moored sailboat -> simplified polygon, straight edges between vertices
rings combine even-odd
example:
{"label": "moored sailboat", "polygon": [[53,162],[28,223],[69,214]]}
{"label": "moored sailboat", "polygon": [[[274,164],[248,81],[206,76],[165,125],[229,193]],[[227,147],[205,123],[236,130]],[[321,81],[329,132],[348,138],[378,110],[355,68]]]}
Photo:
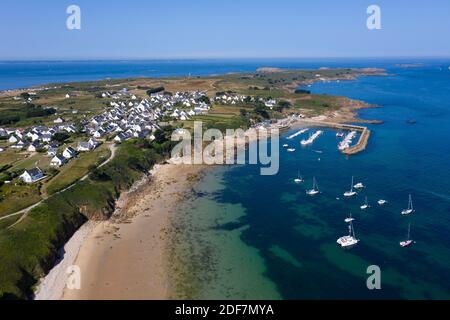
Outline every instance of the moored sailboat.
{"label": "moored sailboat", "polygon": [[313,188],[309,190],[306,191],[306,194],[309,195],[313,196],[314,195],[318,194],[320,192],[319,189],[317,182],[315,177],[313,177]]}
{"label": "moored sailboat", "polygon": [[354,221],[356,219],[353,218],[351,212],[349,217],[348,217],[344,220],[346,223],[350,223]]}
{"label": "moored sailboat", "polygon": [[353,175],[352,177],[351,187],[350,191],[348,191],[344,192],[344,196],[347,197],[351,197],[355,195],[356,195],[356,193],[353,189],[354,179]]}
{"label": "moored sailboat", "polygon": [[298,175],[297,178],[294,179],[294,182],[298,184],[303,182],[303,179],[301,175],[300,176],[300,171],[298,171]]}
{"label": "moored sailboat", "polygon": [[410,239],[410,230],[411,224],[409,224],[408,229],[408,231],[407,240],[403,241],[400,242],[400,246],[402,247],[406,247],[411,245],[415,242],[414,241]]}
{"label": "moored sailboat", "polygon": [[408,215],[414,212],[413,204],[412,202],[412,198],[411,194],[409,195],[408,208],[403,210],[402,210],[401,214],[404,215]]}
{"label": "moored sailboat", "polygon": [[365,199],[365,203],[359,207],[363,210],[369,209],[368,208],[370,207],[368,203],[368,199],[366,195]]}

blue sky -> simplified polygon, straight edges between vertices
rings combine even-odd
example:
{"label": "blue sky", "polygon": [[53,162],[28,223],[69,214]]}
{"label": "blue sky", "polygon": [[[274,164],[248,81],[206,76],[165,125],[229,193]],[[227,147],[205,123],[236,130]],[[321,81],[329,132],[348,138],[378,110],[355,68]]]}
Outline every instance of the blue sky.
{"label": "blue sky", "polygon": [[[2,0],[0,12],[0,59],[55,59],[196,58],[295,57],[345,57],[408,56],[450,56],[450,18],[450,0],[369,0],[308,0],[259,0],[224,1],[212,0],[146,0],[109,1],[103,0],[42,0],[38,1]],[[80,6],[82,14],[82,30],[70,31],[66,28],[66,8],[73,3]],[[380,5],[382,12],[382,30],[367,30],[366,25],[366,8],[372,4]]]}

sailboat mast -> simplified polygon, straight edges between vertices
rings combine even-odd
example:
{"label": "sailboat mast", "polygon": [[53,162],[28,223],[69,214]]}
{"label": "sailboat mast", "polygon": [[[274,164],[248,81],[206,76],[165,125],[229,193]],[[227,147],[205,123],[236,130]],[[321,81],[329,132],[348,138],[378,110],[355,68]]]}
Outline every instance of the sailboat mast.
{"label": "sailboat mast", "polygon": [[408,235],[407,240],[410,240],[410,228],[411,224],[409,222],[408,231]]}

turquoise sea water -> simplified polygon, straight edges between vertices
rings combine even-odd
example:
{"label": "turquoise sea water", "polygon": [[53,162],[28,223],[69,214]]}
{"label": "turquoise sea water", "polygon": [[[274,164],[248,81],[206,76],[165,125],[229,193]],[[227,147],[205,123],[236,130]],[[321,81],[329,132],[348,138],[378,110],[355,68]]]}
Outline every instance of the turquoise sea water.
{"label": "turquoise sea water", "polygon": [[[281,142],[296,146],[297,151],[290,154],[281,149],[280,170],[276,176],[259,176],[259,167],[249,165],[211,170],[195,189],[205,195],[187,202],[182,210],[190,217],[186,223],[195,226],[189,236],[199,239],[194,246],[198,252],[209,252],[208,260],[213,268],[203,267],[198,263],[200,276],[195,297],[222,298],[252,298],[317,299],[400,298],[405,299],[450,298],[450,71],[446,65],[430,64],[417,68],[389,68],[390,77],[365,77],[349,82],[318,83],[312,86],[312,92],[347,96],[378,105],[382,107],[362,110],[360,114],[362,118],[383,120],[385,124],[369,126],[373,133],[367,151],[348,158],[338,152],[335,131],[328,129],[310,148],[300,148],[299,142],[302,136],[287,141],[286,136],[297,130],[292,130],[284,135]],[[356,220],[354,224],[356,235],[362,241],[350,251],[342,250],[336,243],[337,238],[348,233],[344,220],[351,211]],[[368,290],[366,285],[367,269],[371,264],[381,267],[381,290]],[[352,199],[343,199],[343,192],[349,189],[352,174],[367,187]],[[317,178],[322,194],[312,198],[305,195],[305,190],[311,187],[313,175]],[[407,248],[401,248],[398,241],[405,240],[409,223],[415,244]],[[411,192],[416,212],[409,216],[401,216],[400,211],[406,207]],[[306,180],[302,186],[293,182],[299,169]],[[360,208],[366,195],[372,208],[364,212]],[[382,208],[376,204],[377,199],[386,199],[389,203]],[[409,119],[415,119],[417,124],[407,124]],[[198,253],[197,262],[206,257]],[[205,277],[209,273],[215,276]]]}
{"label": "turquoise sea water", "polygon": [[[181,259],[188,271],[186,277],[191,283],[184,286],[191,298],[258,298],[311,299],[332,298],[336,299],[359,298],[450,298],[450,73],[448,60],[365,60],[342,59],[338,60],[279,60],[175,61],[133,61],[29,62],[0,63],[0,90],[54,82],[102,79],[110,77],[201,75],[234,72],[252,71],[261,66],[296,68],[342,67],[385,67],[392,76],[384,77],[364,77],[348,82],[317,83],[310,88],[313,92],[346,96],[382,106],[378,108],[361,110],[360,117],[383,120],[383,124],[370,126],[373,133],[367,150],[348,159],[337,151],[337,139],[333,130],[325,129],[325,134],[317,139],[312,147],[301,149],[299,143],[303,136],[287,141],[298,149],[295,153],[280,152],[280,172],[274,176],[259,176],[259,166],[218,167],[208,170],[203,180],[195,186],[195,195],[181,205],[183,217],[178,247]],[[337,247],[336,239],[348,233],[344,218],[353,213],[355,232],[361,242],[349,252]],[[368,265],[378,265],[381,269],[381,290],[369,291],[366,286]],[[351,175],[368,186],[354,198],[344,200],[342,193],[349,189]],[[317,178],[322,194],[313,198],[305,196],[305,189],[311,187],[313,175]],[[410,248],[400,248],[398,242],[405,239],[409,222],[412,226],[411,234],[416,243]],[[400,211],[407,206],[409,192],[413,197],[416,213],[407,217],[401,216]],[[419,68],[399,68],[396,63],[424,62]],[[299,169],[306,181],[302,186],[292,183]],[[366,213],[359,209],[366,195],[372,207]],[[388,205],[380,208],[375,202],[381,198],[388,200]],[[281,145],[286,142],[285,137],[296,130],[291,130],[282,137]],[[406,124],[409,119],[415,119],[417,124]]]}

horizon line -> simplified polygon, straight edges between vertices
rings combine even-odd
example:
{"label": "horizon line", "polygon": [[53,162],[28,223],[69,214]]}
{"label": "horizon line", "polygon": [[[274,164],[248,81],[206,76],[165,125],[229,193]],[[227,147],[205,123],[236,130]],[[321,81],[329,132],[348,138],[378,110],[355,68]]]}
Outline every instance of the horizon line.
{"label": "horizon line", "polygon": [[390,56],[303,56],[305,57],[295,56],[290,57],[286,56],[260,57],[237,57],[213,57],[209,56],[201,57],[202,56],[194,57],[150,57],[146,58],[142,57],[139,58],[135,57],[96,57],[74,58],[57,58],[53,57],[45,58],[0,58],[0,62],[67,62],[90,61],[165,61],[210,60],[296,60],[327,59],[372,59],[376,60],[397,59],[450,59],[450,55],[422,55],[418,56],[398,55],[394,55]]}

